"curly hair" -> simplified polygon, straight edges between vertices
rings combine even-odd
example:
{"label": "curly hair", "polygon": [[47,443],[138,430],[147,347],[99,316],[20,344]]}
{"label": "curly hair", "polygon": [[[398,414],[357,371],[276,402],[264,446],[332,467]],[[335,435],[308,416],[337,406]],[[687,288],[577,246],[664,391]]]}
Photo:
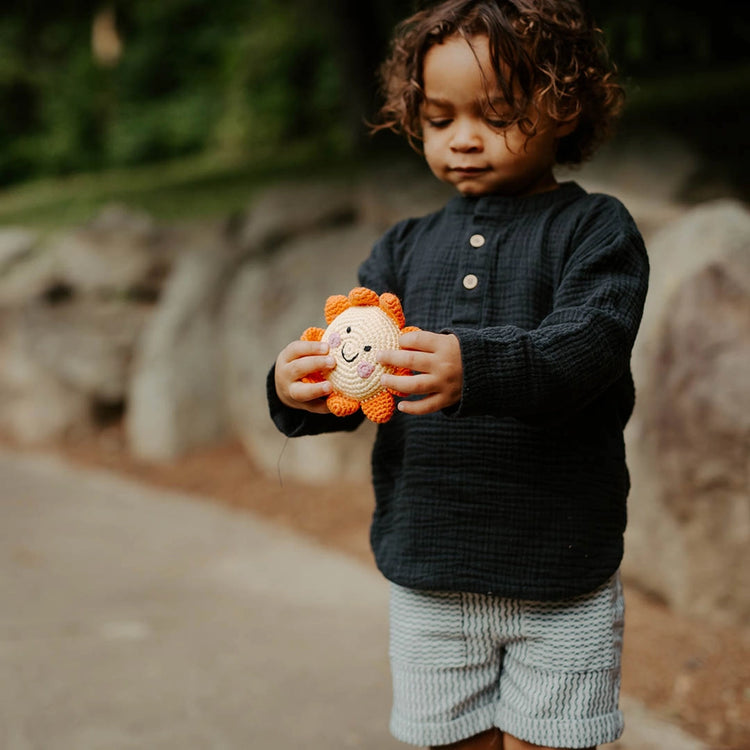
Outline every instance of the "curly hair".
{"label": "curly hair", "polygon": [[537,118],[528,116],[531,112],[544,113],[557,122],[577,118],[577,126],[571,134],[560,139],[556,155],[557,164],[578,165],[591,156],[598,146],[610,137],[624,102],[624,91],[616,80],[616,68],[611,62],[600,30],[593,25],[576,0],[445,0],[408,17],[396,27],[389,54],[379,70],[380,86],[384,101],[371,128],[373,132],[388,129],[405,135],[413,148],[418,151],[421,138],[420,112],[424,96],[423,65],[426,54],[434,46],[455,35],[465,38],[469,44],[474,36],[487,36],[489,43],[490,57],[498,85],[511,112],[510,125],[517,125],[527,138],[535,135]]}

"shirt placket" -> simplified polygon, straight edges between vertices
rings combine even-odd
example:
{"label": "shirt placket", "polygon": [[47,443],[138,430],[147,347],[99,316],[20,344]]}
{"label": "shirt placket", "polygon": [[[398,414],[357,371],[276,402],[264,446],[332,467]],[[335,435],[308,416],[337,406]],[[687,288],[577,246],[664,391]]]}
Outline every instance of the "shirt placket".
{"label": "shirt placket", "polygon": [[453,321],[453,325],[467,325],[476,326],[480,324],[482,319],[483,299],[487,292],[489,281],[489,253],[491,244],[488,230],[474,223],[468,227],[461,240],[462,244],[455,283],[455,295]]}

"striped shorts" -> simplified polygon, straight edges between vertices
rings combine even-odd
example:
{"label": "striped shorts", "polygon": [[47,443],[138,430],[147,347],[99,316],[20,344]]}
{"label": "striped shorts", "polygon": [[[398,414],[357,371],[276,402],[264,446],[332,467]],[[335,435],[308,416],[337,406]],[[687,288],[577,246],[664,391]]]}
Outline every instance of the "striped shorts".
{"label": "striped shorts", "polygon": [[420,746],[449,744],[478,734],[493,727],[532,744],[561,748],[586,748],[616,740],[623,732],[623,717],[618,707],[624,610],[624,601],[619,575],[615,574],[608,582],[589,594],[558,602],[533,602],[468,593],[415,591],[391,583],[391,621],[390,654],[393,683],[393,707],[390,726],[392,734],[401,741]]}

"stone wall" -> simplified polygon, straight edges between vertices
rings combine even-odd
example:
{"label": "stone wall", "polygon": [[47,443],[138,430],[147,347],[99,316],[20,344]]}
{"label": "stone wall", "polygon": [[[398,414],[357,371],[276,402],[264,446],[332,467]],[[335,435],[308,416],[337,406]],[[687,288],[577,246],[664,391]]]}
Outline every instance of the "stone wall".
{"label": "stone wall", "polygon": [[626,434],[632,485],[624,573],[680,610],[716,620],[747,624],[750,620],[750,587],[746,576],[750,566],[750,210],[733,201],[715,201],[698,206],[654,235],[649,244],[652,272],[648,301],[633,357],[634,376],[637,386],[636,408]]}
{"label": "stone wall", "polygon": [[[314,483],[368,475],[373,426],[367,424],[354,434],[285,440],[270,423],[265,400],[265,375],[280,349],[310,325],[323,325],[323,302],[329,294],[345,293],[356,284],[356,269],[376,238],[398,219],[440,207],[450,193],[422,171],[407,168],[377,173],[367,180],[277,185],[261,194],[243,216],[214,222],[165,226],[125,207],[111,206],[85,226],[45,238],[26,228],[0,227],[0,430],[30,445],[98,429],[105,420],[124,418],[129,449],[144,460],[163,461],[231,435],[240,439],[254,462],[269,472]],[[750,217],[747,206],[729,198],[687,207],[677,200],[695,162],[676,145],[649,144],[649,149],[608,154],[585,170],[561,176],[578,180],[588,189],[614,193],[628,206],[644,232],[652,263],[652,280],[644,320],[633,357],[638,402],[626,435],[633,485],[624,574],[686,614],[742,624],[750,620],[750,593],[743,577],[750,564]]]}

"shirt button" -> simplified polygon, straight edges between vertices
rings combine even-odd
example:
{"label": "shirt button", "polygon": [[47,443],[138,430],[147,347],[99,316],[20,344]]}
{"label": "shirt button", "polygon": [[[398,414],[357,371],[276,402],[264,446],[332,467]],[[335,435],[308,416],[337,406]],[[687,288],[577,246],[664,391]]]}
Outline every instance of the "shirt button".
{"label": "shirt button", "polygon": [[480,234],[473,234],[470,238],[469,242],[472,247],[477,248],[482,247],[485,243],[485,237]]}
{"label": "shirt button", "polygon": [[471,290],[475,288],[478,284],[478,277],[473,274],[467,274],[463,279],[463,285],[467,290]]}

